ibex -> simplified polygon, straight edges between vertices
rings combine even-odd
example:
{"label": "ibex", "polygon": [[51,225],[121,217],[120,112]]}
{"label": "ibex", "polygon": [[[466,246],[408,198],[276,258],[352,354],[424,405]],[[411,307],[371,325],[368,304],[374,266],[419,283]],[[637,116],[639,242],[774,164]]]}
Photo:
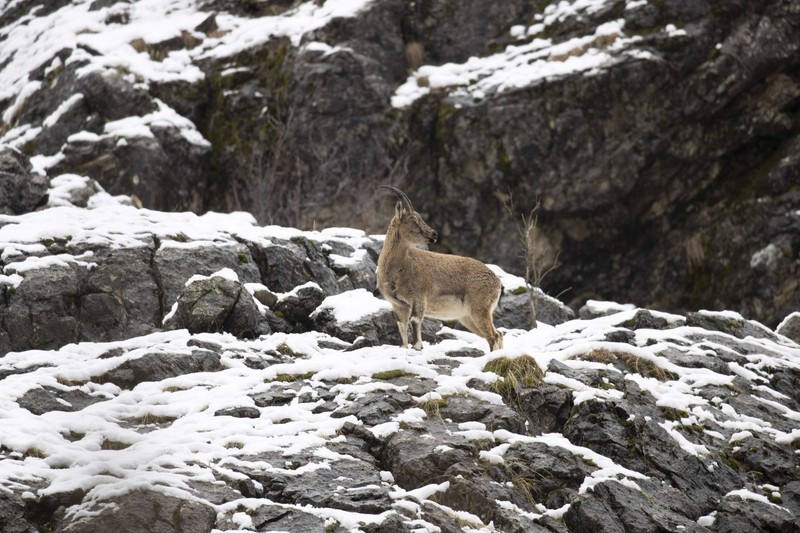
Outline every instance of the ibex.
{"label": "ibex", "polygon": [[421,249],[416,246],[436,242],[438,235],[415,210],[407,196],[397,188],[386,186],[379,186],[394,192],[400,199],[396,206],[395,214],[388,227],[383,248],[378,259],[377,285],[383,297],[391,303],[400,333],[402,347],[408,346],[408,322],[412,323],[415,349],[422,349],[421,329],[423,317],[428,316],[444,320],[457,320],[472,332],[486,339],[491,350],[501,349],[503,345],[502,335],[495,329],[492,316],[501,296],[502,288],[500,280],[486,265],[472,258],[437,253]]}

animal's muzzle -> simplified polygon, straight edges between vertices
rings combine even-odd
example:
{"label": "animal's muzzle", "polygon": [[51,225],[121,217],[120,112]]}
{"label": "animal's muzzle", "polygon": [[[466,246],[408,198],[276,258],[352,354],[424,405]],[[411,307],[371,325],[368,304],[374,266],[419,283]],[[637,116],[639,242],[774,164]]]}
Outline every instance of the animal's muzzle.
{"label": "animal's muzzle", "polygon": [[438,239],[438,233],[434,231],[429,239],[429,243],[436,243]]}

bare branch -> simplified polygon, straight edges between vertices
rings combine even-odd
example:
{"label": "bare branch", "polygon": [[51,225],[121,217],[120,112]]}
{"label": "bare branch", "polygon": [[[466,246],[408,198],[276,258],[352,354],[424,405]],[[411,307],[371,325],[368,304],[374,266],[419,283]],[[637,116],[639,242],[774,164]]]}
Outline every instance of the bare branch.
{"label": "bare branch", "polygon": [[554,260],[548,264],[547,257],[552,254],[549,246],[542,244],[542,239],[538,239],[538,213],[541,207],[541,198],[537,198],[535,204],[527,213],[523,212],[519,214],[519,219],[517,219],[517,212],[514,202],[513,195],[510,190],[507,195],[508,199],[503,202],[504,207],[511,217],[516,223],[525,263],[525,279],[529,289],[531,316],[531,325],[533,329],[537,326],[536,317],[535,289],[540,287],[544,278],[559,266],[558,258],[561,251],[556,251]]}

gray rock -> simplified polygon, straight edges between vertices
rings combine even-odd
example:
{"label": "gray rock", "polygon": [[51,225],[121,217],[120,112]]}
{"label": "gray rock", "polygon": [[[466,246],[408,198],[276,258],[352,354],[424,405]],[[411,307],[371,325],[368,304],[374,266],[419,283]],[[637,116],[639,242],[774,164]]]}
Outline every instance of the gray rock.
{"label": "gray rock", "polygon": [[32,388],[17,400],[20,407],[27,409],[32,413],[38,415],[52,411],[78,411],[89,405],[102,401],[105,399],[102,395],[91,395],[79,389],[75,388],[68,390],[62,390],[50,387]]}
{"label": "gray rock", "polygon": [[109,382],[126,389],[131,389],[139,383],[147,381],[158,381],[172,377],[198,372],[211,372],[221,370],[220,355],[206,350],[193,350],[190,354],[150,353],[123,362],[115,368],[100,376],[93,378],[95,382],[102,383]]}
{"label": "gray rock", "polygon": [[562,448],[538,443],[519,443],[511,446],[505,456],[506,464],[514,476],[525,479],[527,488],[536,501],[543,501],[553,497],[553,492],[567,495],[564,499],[569,502],[570,497],[580,486],[587,475],[591,473],[594,469],[581,458]]}
{"label": "gray rock", "polygon": [[186,281],[194,275],[209,276],[225,268],[233,269],[241,283],[261,283],[261,278],[258,268],[251,256],[249,248],[243,244],[233,243],[220,244],[212,246],[203,246],[202,250],[190,249],[182,245],[182,241],[187,241],[185,236],[175,235],[173,241],[168,240],[160,241],[153,258],[153,270],[157,276],[163,292],[162,303],[167,310],[184,290]]}
{"label": "gray rock", "polygon": [[410,533],[413,531],[412,526],[406,524],[398,514],[391,514],[379,524],[369,524],[361,527],[360,529],[366,533]]}
{"label": "gray rock", "polygon": [[[376,314],[363,317],[355,321],[347,322],[338,322],[329,309],[322,309],[314,315],[314,329],[318,330],[350,343],[359,341],[355,348],[388,344],[399,345],[401,339],[395,318],[392,312],[388,310]],[[425,317],[422,324],[422,339],[426,342],[434,343],[440,340],[437,334],[442,327],[442,321]],[[408,333],[411,335],[411,328]]]}
{"label": "gray rock", "polygon": [[18,351],[34,348],[55,349],[67,343],[79,341],[79,322],[74,304],[79,294],[79,282],[84,267],[71,265],[67,266],[55,266],[26,272],[26,279],[14,290],[6,290],[4,305],[0,307],[4,329],[7,334],[6,352],[11,350]]}
{"label": "gray rock", "polygon": [[[682,514],[686,509],[679,507],[675,509],[670,508],[670,504],[676,505],[685,502],[685,496],[679,494],[674,502],[662,495],[663,489],[655,483],[642,482],[647,488],[640,491],[617,483],[605,483],[598,486],[592,491],[578,497],[577,512],[573,515],[564,519],[569,527],[585,527],[586,522],[582,523],[575,519],[583,514],[583,519],[589,522],[612,523],[618,519],[625,531],[644,533],[660,530],[679,530],[694,531],[699,530],[696,520]],[[661,505],[653,506],[650,499],[645,494],[658,494]],[[611,515],[606,517],[594,515],[592,511],[608,509]],[[606,503],[608,507],[588,502],[593,499]]]}
{"label": "gray rock", "polygon": [[286,384],[286,386],[279,389],[275,387],[272,389],[257,394],[252,397],[256,406],[261,408],[279,405],[285,405],[289,403],[295,398],[297,397],[297,390],[295,389],[293,384]]}
{"label": "gray rock", "polygon": [[311,315],[324,300],[327,295],[319,286],[313,285],[298,288],[277,301],[273,308],[274,312],[279,316],[294,324],[299,325],[305,328],[309,328],[314,324]]}
{"label": "gray rock", "polygon": [[421,513],[425,520],[436,526],[441,533],[458,533],[463,532],[463,529],[455,516],[447,512],[438,505],[428,502],[424,502],[422,506]]}
{"label": "gray rock", "polygon": [[[377,182],[399,182],[442,237],[438,250],[469,255],[521,271],[515,212],[507,216],[501,198],[509,191],[520,205],[542,197],[539,237],[561,250],[560,265],[546,278],[545,289],[555,294],[566,289],[571,304],[603,297],[667,310],[735,309],[770,326],[799,307],[799,144],[797,129],[800,7],[794,2],[651,2],[626,10],[620,1],[560,19],[545,32],[554,43],[593,34],[599,23],[624,18],[626,35],[654,59],[619,54],[617,63],[586,76],[569,74],[472,101],[440,87],[404,110],[389,107],[393,92],[420,63],[461,62],[519,44],[507,28],[529,23],[543,7],[526,0],[479,2],[377,0],[356,15],[308,32],[302,39],[339,45],[331,54],[293,46],[288,38],[276,38],[223,59],[202,58],[203,82],[140,82],[119,69],[76,75],[85,64],[67,48],[56,53],[63,67],[48,70],[49,61],[26,75],[44,87],[23,100],[9,127],[30,127],[23,153],[65,156],[50,171],[88,174],[113,193],[136,194],[149,206],[176,209],[252,210],[260,220],[305,227],[345,224],[383,232],[392,206],[371,196]],[[333,438],[330,449],[355,457],[304,475],[246,467],[247,460],[284,464],[287,458],[276,451],[224,465],[245,475],[201,496],[225,504],[240,496],[285,502],[255,507],[250,516],[259,530],[321,531],[334,526],[299,508],[300,504],[379,514],[394,505],[378,470],[389,468],[402,488],[449,480],[449,489],[422,503],[417,518],[454,533],[465,527],[445,506],[473,513],[504,531],[703,531],[696,518],[717,512],[714,528],[723,531],[795,531],[799,509],[796,442],[778,445],[771,430],[730,443],[735,428],[723,404],[777,432],[789,433],[793,420],[757,396],[800,412],[800,371],[761,365],[768,343],[742,342],[748,335],[785,342],[755,322],[717,314],[688,316],[693,331],[674,343],[665,332],[662,358],[683,368],[713,370],[725,384],[692,385],[707,420],[661,405],[631,374],[666,382],[679,378],[622,356],[651,329],[671,326],[649,311],[638,311],[632,320],[600,332],[593,340],[620,344],[610,366],[550,364],[547,374],[623,395],[574,403],[574,390],[551,384],[522,388],[491,409],[471,397],[451,396],[425,423],[405,423],[395,435],[378,438],[369,431],[439,384],[413,375],[390,379],[403,393],[369,393],[338,413],[358,417]],[[189,275],[233,268],[243,282],[259,282],[281,293],[313,280],[329,295],[350,287],[369,287],[379,246],[372,241],[361,265],[341,266],[330,254],[351,255],[349,246],[295,240],[206,246],[187,251],[148,239],[137,252],[93,246],[95,268],[76,265],[31,271],[18,289],[5,288],[0,309],[0,351],[59,347],[82,340],[105,341],[155,331]],[[81,491],[56,495],[31,481],[32,500],[4,494],[0,507],[3,528],[30,519],[36,530],[109,531],[159,522],[150,529],[197,531],[238,528],[228,513],[217,522],[210,506],[185,511],[203,524],[182,521],[183,504],[155,495],[134,494],[73,523],[63,521],[65,510],[85,498]],[[480,460],[478,453],[498,442],[468,441],[455,433],[460,420],[535,435],[552,432],[651,478],[637,481],[641,492],[610,479],[579,495],[580,483],[597,466],[564,448],[520,441],[508,449],[503,466]],[[222,347],[211,344],[187,353],[149,352],[91,380],[131,388],[144,381],[220,368]],[[174,127],[153,126],[153,138],[80,140],[69,136],[79,131],[102,133],[109,121],[153,112],[157,98],[197,124],[212,146],[191,145]],[[389,312],[355,324],[334,324],[321,313],[311,324],[300,301],[294,323],[270,313],[265,319],[274,330],[293,331],[297,324],[330,332],[355,347],[400,340]],[[332,385],[299,380],[253,394],[259,409],[316,401],[314,414],[333,410]],[[31,390],[16,401],[34,413],[56,410],[65,398],[76,409],[89,398],[56,387]],[[206,0],[203,9],[247,16],[284,13],[298,3]],[[0,28],[61,9],[68,1],[18,2],[0,14]],[[777,486],[787,510],[725,494],[744,487],[760,490],[764,483]],[[532,519],[496,504],[500,498],[532,512],[569,506],[563,519]],[[191,45],[184,37],[143,44],[142,52],[156,58]],[[509,298],[504,327],[525,325],[526,295]],[[260,369],[287,359],[242,350],[225,355]],[[479,354],[450,352],[427,361],[435,371],[456,375],[456,358]],[[420,525],[395,514],[371,531],[409,531]],[[665,428],[667,421],[687,440],[710,450],[699,458],[687,453]],[[216,325],[233,297],[221,293],[205,308]],[[38,128],[72,94],[85,95],[50,127]],[[45,254],[84,252],[67,243],[47,243]],[[297,468],[321,460],[308,452],[287,459]],[[736,364],[761,378],[756,383],[735,375]],[[197,30],[213,35],[218,28],[210,16]],[[102,356],[126,358],[127,348],[115,347]],[[478,378],[466,384],[480,392],[492,389]],[[0,455],[18,461],[23,454],[2,448]],[[248,416],[255,410],[235,409],[221,414]],[[3,380],[22,372],[3,366]],[[686,33],[666,36],[667,23]],[[108,20],[124,25],[122,14]]]}
{"label": "gray rock", "polygon": [[778,334],[783,335],[794,341],[796,343],[800,344],[800,313],[796,312],[787,316],[779,325],[776,331]]}
{"label": "gray rock", "polygon": [[[57,532],[95,533],[101,531],[117,531],[121,533],[132,533],[144,530],[155,533],[178,533],[188,531],[199,533],[210,532],[215,525],[216,513],[212,507],[195,501],[181,499],[158,492],[138,490],[125,495],[94,503],[97,507],[94,513],[89,513],[65,520],[58,526]],[[100,503],[111,503],[115,504],[101,507]]]}
{"label": "gray rock", "polygon": [[322,469],[290,479],[280,496],[293,503],[326,507],[367,514],[379,514],[390,506],[391,502],[387,486],[381,486],[379,471],[372,465],[363,461],[342,460],[331,463],[331,469]]}
{"label": "gray rock", "polygon": [[[408,490],[420,487],[432,483],[440,483],[446,479],[445,471],[454,464],[469,462],[471,455],[471,445],[461,436],[447,435],[440,424],[436,422],[429,422],[419,429],[402,431],[393,435],[386,446],[387,465],[398,485]],[[436,449],[441,446],[445,446],[450,449]],[[425,436],[430,434],[431,438]]]}
{"label": "gray rock", "polygon": [[225,331],[241,337],[253,337],[269,331],[251,295],[239,282],[218,276],[194,281],[187,286],[178,298],[176,312],[164,323],[167,328],[175,329],[186,328],[192,333]]}
{"label": "gray rock", "polygon": [[748,336],[759,338],[768,338],[774,340],[775,336],[768,328],[754,321],[744,319],[725,313],[719,313],[705,311],[701,312],[691,312],[686,315],[686,325],[697,327],[712,331],[718,331],[732,335],[738,338],[743,339]]}
{"label": "gray rock", "polygon": [[[522,329],[528,329],[532,328],[530,303],[531,297],[531,292],[528,291],[516,294],[507,292],[503,294],[495,314],[495,326],[500,327]],[[533,291],[534,304],[536,309],[536,321],[551,325],[557,325],[574,318],[575,314],[570,308],[554,298],[548,296],[536,287]]]}
{"label": "gray rock", "polygon": [[724,532],[753,531],[781,531],[792,532],[798,530],[798,523],[795,516],[778,507],[757,501],[747,500],[742,500],[736,497],[731,497],[724,500],[719,508],[714,525],[714,530]]}
{"label": "gray rock", "polygon": [[[349,246],[335,241],[325,243],[330,249],[327,255],[331,270],[338,276],[339,292],[361,288],[371,291],[375,289],[376,283],[377,258],[369,253],[364,253],[357,262],[351,259],[356,250]],[[375,243],[375,249],[379,254],[383,243]],[[341,258],[347,259],[342,262]],[[339,257],[331,257],[333,255]]]}
{"label": "gray rock", "polygon": [[534,433],[548,433],[561,430],[569,417],[572,406],[572,396],[571,392],[563,388],[551,385],[542,385],[535,388],[522,391],[518,397],[518,408],[531,424],[530,431]]}
{"label": "gray rock", "polygon": [[781,494],[783,505],[792,511],[796,515],[794,516],[800,515],[800,481],[791,481],[782,487]]}
{"label": "gray rock", "polygon": [[234,407],[221,409],[215,412],[215,416],[228,416],[238,418],[259,418],[261,414],[260,410],[254,407],[244,406]]}
{"label": "gray rock", "polygon": [[442,418],[451,420],[455,423],[476,421],[485,424],[488,429],[493,430],[505,429],[514,433],[523,434],[527,433],[526,420],[512,408],[506,405],[498,405],[489,403],[470,396],[459,396],[455,395],[447,398],[445,403],[439,409],[439,414]]}
{"label": "gray rock", "polygon": [[619,326],[633,330],[642,329],[666,329],[668,326],[668,322],[665,318],[655,316],[647,310],[639,309],[632,319],[620,323]]}
{"label": "gray rock", "polygon": [[368,393],[356,399],[350,404],[333,412],[331,416],[341,418],[354,415],[365,424],[373,426],[389,421],[394,416],[415,404],[411,396],[404,392],[389,390],[378,393]]}
{"label": "gray rock", "polygon": [[0,214],[23,214],[45,204],[47,200],[47,193],[49,181],[46,177],[31,172],[31,166],[27,158],[19,151],[9,146],[0,145]]}
{"label": "gray rock", "polygon": [[508,483],[499,483],[490,477],[481,469],[477,467],[469,468],[462,465],[456,465],[448,470],[449,478],[449,486],[441,495],[437,495],[437,501],[453,509],[466,511],[480,517],[485,521],[491,520],[495,522],[496,527],[502,527],[502,531],[517,532],[529,531],[537,533],[543,533],[546,529],[517,513],[503,509],[497,502],[502,501],[510,502],[522,509],[534,513],[533,503],[529,495],[524,495],[516,489],[521,485],[516,485],[512,482]]}
{"label": "gray rock", "polygon": [[[757,398],[772,399],[763,387],[796,387],[798,375],[794,369],[745,367],[764,378],[753,382],[738,375],[725,385],[696,383],[693,392],[704,409],[702,420],[682,410],[663,406],[633,375],[669,382],[678,378],[667,374],[650,376],[646,364],[631,359],[630,346],[623,345],[571,361],[552,360],[546,376],[623,394],[574,402],[573,388],[547,383],[518,387],[515,394],[502,396],[503,405],[479,399],[491,386],[474,379],[467,382],[476,394],[451,394],[438,401],[421,404],[428,416],[420,421],[403,421],[395,434],[376,436],[371,429],[418,405],[416,399],[441,385],[413,374],[373,376],[373,380],[385,380],[400,389],[357,393],[342,401],[343,384],[299,379],[286,383],[275,381],[249,392],[256,406],[216,409],[215,416],[271,419],[274,410],[306,408],[315,416],[350,417],[323,450],[312,448],[287,454],[277,449],[246,456],[244,444],[229,443],[237,460],[226,462],[217,482],[200,481],[189,484],[197,496],[217,506],[241,499],[265,499],[282,505],[243,506],[258,530],[342,527],[301,510],[303,505],[377,515],[394,507],[402,509],[390,495],[392,483],[409,490],[433,483],[449,482],[435,497],[421,501],[419,515],[387,519],[387,531],[407,532],[420,519],[452,532],[463,526],[456,511],[466,511],[504,531],[518,533],[591,529],[601,531],[705,530],[696,520],[716,511],[715,530],[792,531],[800,504],[796,475],[798,460],[791,443],[776,443],[772,431],[788,434],[795,428],[781,410]],[[124,361],[108,373],[90,378],[92,383],[113,383],[128,390],[145,381],[157,381],[189,373],[219,370],[222,352],[228,359],[260,358],[265,365],[288,362],[292,355],[248,349],[248,342],[233,346],[204,335],[188,340],[192,353],[155,351],[128,360],[130,349],[119,345],[99,356],[103,359]],[[770,345],[698,328],[683,328],[661,357],[686,369],[707,369],[731,377],[727,361],[747,363],[747,354],[763,355]],[[33,415],[61,410],[77,410],[99,398],[81,392],[83,387],[47,387],[28,391],[16,401]],[[23,518],[42,528],[67,531],[64,510],[82,501],[86,495],[80,489],[69,493],[48,493],[26,502]],[[619,477],[598,482],[583,493],[579,490],[602,465],[572,445],[598,454],[648,478],[628,477],[641,491]],[[446,353],[428,358],[429,368],[457,376],[457,363],[474,364],[473,354]],[[744,487],[776,499],[779,491],[782,509],[726,494]],[[731,440],[742,419],[766,423],[771,430]],[[468,422],[478,422],[497,434],[470,440],[460,433]],[[709,450],[697,456],[687,452],[667,429],[671,425],[688,441]],[[480,453],[510,441],[500,464]],[[530,513],[542,514],[542,507],[553,510],[565,508],[562,521],[546,516],[534,519]],[[213,528],[233,528],[232,510],[217,518]],[[799,411],[795,392],[780,401],[788,410]],[[84,520],[116,520],[110,509]],[[0,457],[18,461],[24,454],[0,450]],[[7,508],[14,517],[20,514],[13,494]],[[105,521],[74,524],[90,531]],[[647,314],[639,314],[640,324],[649,331]],[[506,432],[523,436],[506,442]],[[395,481],[388,481],[383,470],[389,470]],[[164,526],[172,527],[180,511]],[[567,338],[552,341],[563,347]],[[550,434],[534,440],[523,437]],[[364,531],[382,531],[377,525]],[[296,423],[289,419],[272,424]]]}
{"label": "gray rock", "polygon": [[[347,454],[351,457],[327,462],[327,467],[292,473],[288,473],[260,468],[250,468],[245,464],[232,466],[232,468],[243,473],[259,483],[264,488],[264,496],[275,502],[326,507],[361,513],[377,514],[388,508],[391,503],[387,486],[382,484],[378,469],[371,459],[367,460]],[[295,469],[310,462],[319,463],[320,459],[311,454],[302,454],[291,456],[275,454],[274,458],[262,454],[261,459],[285,466],[286,469]]]}
{"label": "gray rock", "polygon": [[[310,513],[297,509],[288,508],[277,505],[266,504],[257,506],[252,513],[251,518],[256,531],[277,531],[281,532],[290,531],[317,531],[321,532],[326,531],[325,520]],[[219,526],[224,530],[232,530],[239,529],[239,525],[226,516],[220,522]],[[332,533],[342,533],[341,528],[335,528]]]}
{"label": "gray rock", "polygon": [[38,530],[26,515],[26,509],[24,501],[16,495],[3,492],[0,496],[0,531],[7,533],[36,533]]}
{"label": "gray rock", "polygon": [[289,241],[276,241],[264,247],[250,247],[253,258],[260,271],[263,284],[273,291],[282,292],[289,292],[293,289],[310,281],[317,283],[327,294],[335,294],[339,292],[336,274],[329,267],[327,261],[318,244],[314,243],[303,237],[297,237]]}
{"label": "gray rock", "polygon": [[278,300],[278,296],[267,288],[265,287],[260,287],[253,292],[253,297],[257,300],[262,304],[270,308],[274,307]]}
{"label": "gray rock", "polygon": [[78,340],[109,341],[150,333],[155,330],[162,316],[158,295],[159,287],[150,268],[151,249],[146,246],[120,249],[83,247],[79,250],[70,245],[48,242],[50,254],[71,253],[77,256],[87,251],[92,251],[92,257],[64,266],[54,266],[26,271],[23,282],[14,290],[6,289],[4,305],[0,306],[0,317],[8,344],[5,351],[38,348],[56,348]]}
{"label": "gray rock", "polygon": [[[90,260],[99,266],[90,270],[81,270],[82,279],[77,300],[77,319],[79,323],[79,338],[94,341],[111,341],[151,333],[160,322],[163,315],[159,296],[162,285],[160,280],[155,277],[151,264],[154,250],[148,246],[117,249],[112,247],[95,249]],[[80,249],[73,252],[79,255]]]}
{"label": "gray rock", "polygon": [[777,391],[792,399],[796,406],[800,401],[800,373],[797,369],[785,368],[781,368],[773,370],[770,382],[771,386]]}
{"label": "gray rock", "polygon": [[[559,252],[559,267],[549,273],[543,287],[555,295],[565,291],[573,304],[600,297],[682,312],[699,308],[735,309],[772,327],[800,303],[796,254],[799,240],[795,181],[800,161],[792,111],[800,97],[800,81],[792,68],[798,49],[794,34],[800,16],[793,4],[771,0],[765,5],[676,1],[613,12],[617,4],[555,21],[544,30],[554,44],[593,34],[599,25],[618,15],[650,59],[609,49],[616,61],[586,77],[583,71],[535,80],[513,91],[488,90],[477,102],[443,86],[404,110],[391,107],[391,95],[416,67],[490,56],[520,42],[507,29],[530,21],[543,7],[524,0],[481,5],[407,5],[395,0],[380,0],[351,18],[341,18],[305,34],[303,44],[314,41],[341,45],[333,54],[293,45],[287,37],[274,38],[225,58],[201,57],[196,64],[205,74],[203,82],[151,80],[140,84],[123,69],[108,68],[77,75],[86,62],[68,47],[55,52],[63,68],[48,70],[49,60],[22,74],[43,85],[21,103],[9,126],[30,127],[23,152],[65,156],[51,171],[88,174],[114,194],[137,194],[146,206],[197,211],[242,209],[254,212],[260,221],[302,227],[341,225],[385,230],[388,201],[374,202],[373,189],[387,177],[401,183],[442,239],[441,250],[472,256],[523,271],[516,235],[518,215],[542,198],[538,235]],[[79,131],[101,133],[111,120],[148,114],[157,108],[156,98],[196,124],[211,146],[188,143],[177,128],[153,124],[153,138],[68,140]],[[219,29],[212,14],[194,31],[158,42],[136,44],[154,59],[190,48]],[[229,0],[203,1],[208,12],[229,11],[246,17],[286,12],[298,2],[250,2],[242,6]],[[365,286],[361,272],[337,270],[320,286],[330,294],[336,285]],[[32,4],[22,3],[0,15],[5,28],[31,14]],[[46,128],[41,125],[66,99],[79,92],[85,97]],[[301,265],[286,289],[266,282],[272,290],[286,291],[310,279]],[[39,9],[40,16],[67,4],[59,0]],[[510,214],[502,205],[509,192],[518,206]],[[108,23],[126,23],[124,10],[110,15]],[[529,127],[519,128],[519,116],[536,117]],[[668,23],[685,33],[664,32]],[[6,110],[14,103],[10,97],[0,104]]]}
{"label": "gray rock", "polygon": [[624,526],[619,518],[614,511],[609,502],[589,496],[579,498],[573,505],[571,505],[563,517],[565,523],[570,530],[579,530],[584,528],[588,531],[603,533],[614,533],[620,531],[624,531]]}

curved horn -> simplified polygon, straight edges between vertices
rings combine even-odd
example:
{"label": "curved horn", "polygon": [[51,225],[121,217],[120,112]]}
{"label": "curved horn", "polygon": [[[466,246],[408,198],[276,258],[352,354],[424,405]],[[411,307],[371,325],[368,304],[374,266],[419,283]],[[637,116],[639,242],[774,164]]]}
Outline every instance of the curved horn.
{"label": "curved horn", "polygon": [[406,194],[402,191],[392,186],[385,185],[381,185],[377,188],[381,189],[385,189],[389,190],[393,192],[404,202],[406,206],[410,211],[414,211],[413,206]]}

